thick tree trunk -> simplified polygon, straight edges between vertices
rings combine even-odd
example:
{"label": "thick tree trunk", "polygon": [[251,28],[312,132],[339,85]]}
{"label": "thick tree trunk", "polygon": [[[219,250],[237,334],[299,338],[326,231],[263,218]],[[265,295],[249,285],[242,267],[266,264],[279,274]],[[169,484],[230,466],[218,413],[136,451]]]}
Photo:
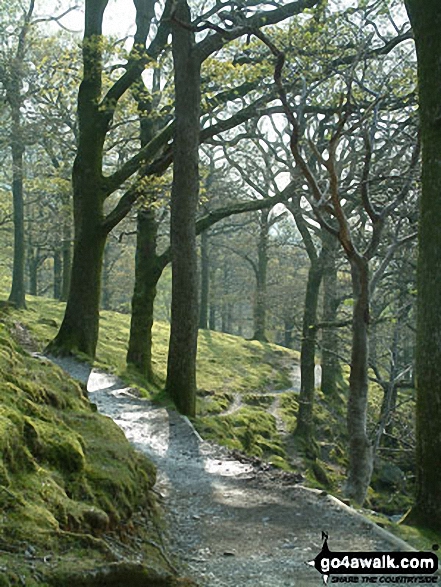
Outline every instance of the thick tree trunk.
{"label": "thick tree trunk", "polygon": [[417,393],[416,426],[417,445],[416,450],[417,465],[416,474],[416,502],[409,518],[412,522],[438,530],[441,528],[441,469],[439,465],[441,450],[441,286],[441,143],[440,120],[441,90],[441,7],[438,0],[429,0],[424,3],[418,0],[407,0],[406,4],[414,33],[417,52],[422,149],[422,191],[419,234],[419,250],[417,280],[418,299],[417,306],[418,310],[416,356],[416,377]]}
{"label": "thick tree trunk", "polygon": [[208,329],[208,317],[209,295],[209,282],[210,270],[208,244],[208,232],[204,230],[201,234],[201,268],[200,272],[201,276],[200,283],[201,283],[200,290],[200,298],[199,323],[199,328],[204,329]]}
{"label": "thick tree trunk", "polygon": [[62,354],[82,353],[94,359],[98,339],[102,265],[107,233],[103,226],[103,207],[104,203],[102,167],[103,147],[109,123],[107,113],[99,108],[102,85],[102,19],[108,0],[86,1],[85,30],[83,44],[83,79],[79,88],[78,103],[79,142],[72,174],[75,235],[69,294],[64,318],[57,336],[48,346],[48,351],[54,354]]}
{"label": "thick tree trunk", "polygon": [[[323,231],[323,307],[322,318],[325,323],[332,323],[336,321],[338,305],[336,256],[339,245],[338,240],[331,234],[327,231]],[[322,331],[322,343],[321,366],[322,371],[321,382],[321,388],[324,393],[330,395],[336,394],[337,390],[337,383],[342,379],[340,366],[338,358],[338,336],[336,328],[324,328]]]}
{"label": "thick tree trunk", "polygon": [[154,382],[154,373],[152,363],[152,335],[154,304],[157,284],[163,270],[158,264],[158,258],[156,254],[157,223],[154,209],[145,209],[138,212],[137,221],[137,238],[135,272],[135,284],[132,302],[132,311],[129,343],[127,357],[127,364],[132,366],[150,382]]}
{"label": "thick tree trunk", "polygon": [[313,441],[314,435],[313,412],[314,401],[315,383],[315,363],[317,310],[319,294],[323,271],[322,261],[321,257],[311,260],[308,276],[305,299],[302,332],[301,355],[300,365],[301,369],[301,387],[299,397],[299,409],[295,434],[298,437],[307,442]]}
{"label": "thick tree trunk", "polygon": [[[199,175],[198,171],[199,157],[200,77],[200,62],[194,50],[194,32],[174,21],[172,49],[174,64],[175,94],[175,118],[173,180],[171,199],[172,302],[171,307],[171,328],[168,360],[166,389],[174,401],[177,408],[187,416],[194,416],[196,411],[196,365],[198,322],[198,284],[197,273],[196,218],[199,190]],[[190,10],[185,0],[177,0],[175,13],[178,20],[183,23],[191,23]]]}
{"label": "thick tree trunk", "polygon": [[71,221],[70,218],[64,222],[63,229],[62,252],[62,286],[60,298],[61,301],[67,301],[70,288],[70,282],[72,263],[72,232]]}
{"label": "thick tree trunk", "polygon": [[267,342],[266,331],[266,317],[267,295],[267,277],[268,255],[268,229],[269,231],[268,218],[269,214],[268,210],[262,210],[260,214],[260,223],[258,247],[258,258],[257,265],[255,269],[256,279],[256,285],[254,309],[254,330],[253,339],[258,341]]}
{"label": "thick tree trunk", "polygon": [[48,347],[48,352],[60,355],[82,353],[90,357],[94,357],[98,338],[101,275],[104,250],[107,235],[102,229],[99,223],[89,218],[89,222],[82,222],[82,229],[75,243],[71,279],[71,286],[63,322],[57,335]]}
{"label": "thick tree trunk", "polygon": [[350,260],[354,301],[352,321],[352,341],[350,383],[347,412],[347,424],[349,436],[349,457],[348,476],[346,484],[346,495],[360,506],[364,502],[371,478],[372,472],[372,448],[366,431],[368,385],[368,335],[369,313],[369,267],[368,262],[362,255],[353,256]]}

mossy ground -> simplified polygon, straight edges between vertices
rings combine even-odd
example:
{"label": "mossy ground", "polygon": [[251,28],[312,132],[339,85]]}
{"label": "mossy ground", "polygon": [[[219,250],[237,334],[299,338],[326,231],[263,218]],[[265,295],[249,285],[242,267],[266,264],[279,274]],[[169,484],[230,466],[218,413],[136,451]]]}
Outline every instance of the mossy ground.
{"label": "mossy ground", "polygon": [[[135,538],[132,522],[138,515],[144,518],[144,541],[139,538],[138,559],[162,574],[170,569],[160,550],[152,546],[155,539],[158,513],[151,489],[155,481],[155,469],[148,459],[134,451],[118,427],[109,419],[98,414],[86,397],[83,389],[56,366],[27,355],[10,334],[18,329],[18,313],[4,310],[0,320],[0,585],[53,585],[53,576],[65,577],[56,582],[57,587],[68,586],[69,567],[77,572],[106,567],[119,559],[112,544],[123,541],[128,547]],[[37,310],[29,310],[34,314],[38,325],[40,320]],[[48,309],[44,321],[52,319]],[[47,324],[41,322],[41,328],[48,328]]]}

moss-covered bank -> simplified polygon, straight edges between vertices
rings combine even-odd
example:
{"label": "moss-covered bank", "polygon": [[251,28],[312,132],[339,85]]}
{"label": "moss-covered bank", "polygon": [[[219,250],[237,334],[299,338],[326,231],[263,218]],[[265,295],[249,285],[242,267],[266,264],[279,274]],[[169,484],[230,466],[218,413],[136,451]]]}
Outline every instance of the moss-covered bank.
{"label": "moss-covered bank", "polygon": [[0,585],[53,586],[61,587],[110,585],[174,585],[173,571],[163,550],[159,533],[159,517],[152,490],[155,480],[155,469],[147,458],[134,451],[119,428],[108,418],[98,414],[80,386],[51,363],[29,356],[14,339],[11,332],[21,328],[16,324],[17,314],[2,310],[0,317]]}

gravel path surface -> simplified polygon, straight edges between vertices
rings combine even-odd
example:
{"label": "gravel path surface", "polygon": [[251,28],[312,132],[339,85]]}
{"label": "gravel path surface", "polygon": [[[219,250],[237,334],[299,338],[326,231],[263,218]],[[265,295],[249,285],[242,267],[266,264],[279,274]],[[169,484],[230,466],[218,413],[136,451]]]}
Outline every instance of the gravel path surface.
{"label": "gravel path surface", "polygon": [[102,413],[111,417],[123,430],[130,441],[153,460],[158,468],[157,490],[162,495],[174,551],[180,555],[186,566],[185,572],[204,587],[305,587],[322,585],[322,580],[316,570],[305,564],[321,551],[322,530],[328,533],[330,550],[365,551],[393,551],[411,548],[326,493],[306,488],[299,483],[296,477],[241,457],[218,446],[202,441],[188,420],[174,412],[155,406],[147,400],[140,398],[116,378],[90,368],[71,359],[52,359],[73,377],[87,384],[90,400],[96,404]]}

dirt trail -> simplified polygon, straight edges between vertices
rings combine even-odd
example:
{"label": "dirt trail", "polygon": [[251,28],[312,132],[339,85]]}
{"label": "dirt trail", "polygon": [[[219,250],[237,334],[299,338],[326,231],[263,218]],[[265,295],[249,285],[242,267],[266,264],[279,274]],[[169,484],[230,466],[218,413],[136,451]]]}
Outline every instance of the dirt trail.
{"label": "dirt trail", "polygon": [[308,489],[297,483],[295,476],[240,460],[221,447],[202,441],[187,419],[138,397],[116,378],[89,368],[70,359],[56,359],[57,363],[75,378],[86,382],[91,401],[97,404],[100,411],[114,419],[132,443],[151,458],[158,467],[157,490],[162,494],[174,550],[186,564],[185,572],[205,587],[305,587],[322,585],[320,575],[305,563],[320,552],[322,529],[329,534],[329,545],[332,550],[365,551],[391,551],[410,548],[331,496],[319,491]]}

